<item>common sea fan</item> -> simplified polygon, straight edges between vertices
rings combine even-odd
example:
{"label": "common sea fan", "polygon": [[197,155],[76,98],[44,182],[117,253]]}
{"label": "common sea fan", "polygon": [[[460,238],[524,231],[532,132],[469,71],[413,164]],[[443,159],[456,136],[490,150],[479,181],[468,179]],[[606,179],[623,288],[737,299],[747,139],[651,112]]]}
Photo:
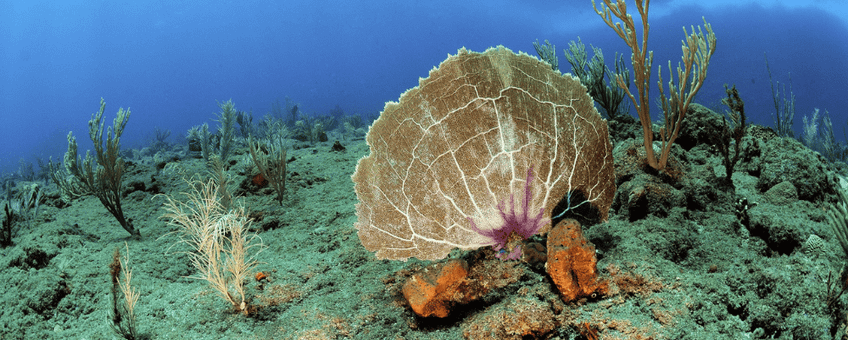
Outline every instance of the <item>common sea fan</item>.
{"label": "common sea fan", "polygon": [[516,260],[520,258],[521,254],[521,242],[526,239],[534,235],[551,220],[543,219],[543,212],[544,208],[540,208],[538,214],[531,216],[529,210],[531,194],[530,185],[533,179],[532,167],[529,167],[524,189],[524,199],[518,212],[516,213],[514,193],[509,196],[509,212],[506,208],[506,199],[499,202],[497,208],[504,224],[496,229],[484,230],[478,228],[472,218],[468,217],[472,230],[489,239],[489,242],[485,245],[492,245],[497,252],[497,257],[503,260]]}

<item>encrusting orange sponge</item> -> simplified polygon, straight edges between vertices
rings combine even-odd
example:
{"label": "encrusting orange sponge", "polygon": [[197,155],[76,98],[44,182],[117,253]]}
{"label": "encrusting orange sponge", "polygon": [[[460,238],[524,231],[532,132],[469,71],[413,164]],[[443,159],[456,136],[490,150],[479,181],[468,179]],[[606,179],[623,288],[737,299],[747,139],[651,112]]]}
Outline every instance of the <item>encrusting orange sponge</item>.
{"label": "encrusting orange sponge", "polygon": [[598,278],[597,263],[594,246],[584,238],[581,226],[576,220],[566,219],[559,222],[548,235],[547,246],[548,253],[547,257],[546,270],[558,288],[565,302],[571,302],[582,298],[593,297],[597,295],[606,295],[609,289],[608,282]]}
{"label": "encrusting orange sponge", "polygon": [[436,316],[442,318],[447,316],[450,311],[450,307],[453,302],[453,297],[458,293],[458,289],[468,275],[468,265],[464,260],[454,259],[430,266],[412,276],[403,286],[402,292],[414,312],[418,315],[424,317]]}

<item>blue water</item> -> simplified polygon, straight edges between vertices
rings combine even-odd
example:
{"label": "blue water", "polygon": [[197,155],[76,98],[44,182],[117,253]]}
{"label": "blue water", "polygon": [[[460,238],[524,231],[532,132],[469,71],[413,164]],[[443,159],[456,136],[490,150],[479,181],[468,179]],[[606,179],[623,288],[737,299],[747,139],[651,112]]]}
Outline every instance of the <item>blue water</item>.
{"label": "blue water", "polygon": [[[82,150],[92,148],[87,136],[87,123],[102,97],[107,101],[107,125],[120,107],[131,107],[132,113],[123,141],[125,147],[142,146],[157,127],[173,131],[172,142],[190,127],[214,119],[218,101],[232,99],[240,110],[251,110],[257,118],[270,111],[272,102],[290,97],[304,113],[323,116],[338,105],[348,114],[378,114],[385,102],[393,100],[461,46],[478,51],[497,45],[534,54],[532,41],[548,39],[557,46],[562,72],[571,71],[561,51],[580,35],[582,41],[602,48],[609,62],[616,51],[631,54],[620,38],[594,13],[590,1],[486,1],[91,1],[27,1],[2,1],[0,13],[0,172],[15,171],[20,159],[33,163],[37,157],[61,157],[67,147],[66,134],[73,129]],[[702,25],[702,15],[711,23],[718,40],[707,80],[696,101],[714,108],[724,95],[723,84],[737,84],[751,122],[771,126],[774,106],[763,56],[767,53],[774,79],[786,84],[790,78],[797,101],[794,128],[799,132],[802,118],[816,107],[829,110],[840,142],[846,125],[848,52],[847,9],[837,1],[770,1],[765,5],[742,1],[709,1],[709,8],[686,4],[694,1],[655,1],[651,4],[649,49],[654,50],[653,85],[660,65],[668,78],[667,62],[679,62],[683,26]],[[635,3],[629,0],[629,12],[636,14]],[[660,110],[651,105],[655,121]],[[650,97],[659,95],[654,84]]]}

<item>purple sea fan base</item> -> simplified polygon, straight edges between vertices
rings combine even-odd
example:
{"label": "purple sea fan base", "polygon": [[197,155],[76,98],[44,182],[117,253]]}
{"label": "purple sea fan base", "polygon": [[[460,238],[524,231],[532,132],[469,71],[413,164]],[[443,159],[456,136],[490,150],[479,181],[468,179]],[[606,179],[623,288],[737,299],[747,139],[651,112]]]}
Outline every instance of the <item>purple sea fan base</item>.
{"label": "purple sea fan base", "polygon": [[485,237],[491,241],[486,244],[492,245],[494,250],[498,252],[497,257],[503,260],[516,260],[520,258],[521,254],[521,246],[520,242],[534,235],[544,226],[550,222],[550,221],[543,218],[544,207],[534,216],[530,216],[529,207],[529,202],[531,198],[530,184],[533,180],[532,167],[529,167],[524,190],[524,199],[521,210],[516,213],[514,195],[515,194],[511,194],[509,200],[510,209],[507,212],[506,205],[506,198],[496,205],[504,223],[501,227],[489,230],[481,230],[474,222],[472,218],[468,217],[472,230]]}

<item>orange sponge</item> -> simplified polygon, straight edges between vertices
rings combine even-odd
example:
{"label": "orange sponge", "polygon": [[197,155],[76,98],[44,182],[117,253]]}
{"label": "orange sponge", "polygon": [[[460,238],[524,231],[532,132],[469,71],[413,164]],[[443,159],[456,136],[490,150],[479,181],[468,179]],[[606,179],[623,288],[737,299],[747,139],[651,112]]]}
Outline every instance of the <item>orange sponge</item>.
{"label": "orange sponge", "polygon": [[595,247],[584,238],[581,226],[577,221],[566,219],[557,224],[548,235],[547,246],[548,253],[546,267],[547,271],[559,290],[565,302],[570,302],[582,298],[593,297],[597,294],[606,295],[609,289],[608,282],[597,277],[597,260],[595,256]]}
{"label": "orange sponge", "polygon": [[442,318],[448,315],[453,301],[453,297],[460,293],[459,288],[468,275],[468,265],[464,260],[454,259],[445,262],[434,264],[415,274],[405,283],[402,289],[403,294],[416,314],[423,317],[435,316]]}

